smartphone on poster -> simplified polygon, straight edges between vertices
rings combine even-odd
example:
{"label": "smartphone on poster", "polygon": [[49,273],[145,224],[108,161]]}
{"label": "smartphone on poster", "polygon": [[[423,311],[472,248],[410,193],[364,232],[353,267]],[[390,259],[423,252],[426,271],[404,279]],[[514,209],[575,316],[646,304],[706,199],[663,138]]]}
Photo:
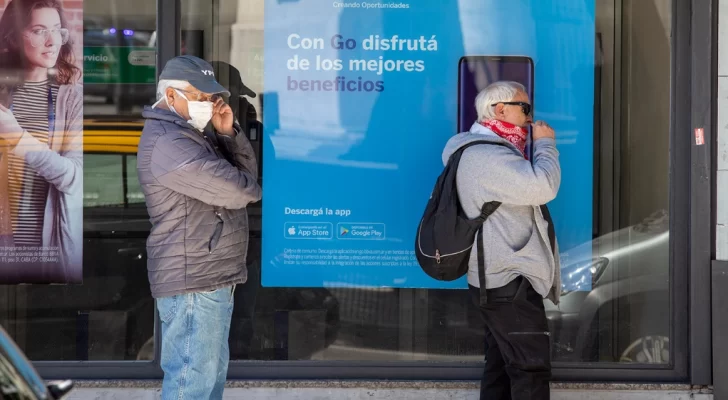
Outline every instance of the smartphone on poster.
{"label": "smartphone on poster", "polygon": [[[532,58],[525,56],[503,56],[480,55],[476,56],[464,56],[460,58],[458,69],[458,100],[457,133],[462,132],[470,128],[477,118],[477,113],[475,107],[475,99],[478,93],[493,82],[504,80],[514,81],[522,84],[526,89],[533,108],[534,102],[534,64]],[[528,159],[532,161],[532,146],[531,131],[530,126],[526,149]]]}

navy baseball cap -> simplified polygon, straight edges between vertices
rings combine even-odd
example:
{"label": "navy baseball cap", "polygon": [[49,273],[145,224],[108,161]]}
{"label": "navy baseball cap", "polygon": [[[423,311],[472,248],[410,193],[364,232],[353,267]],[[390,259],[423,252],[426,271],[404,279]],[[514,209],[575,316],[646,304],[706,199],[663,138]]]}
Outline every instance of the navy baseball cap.
{"label": "navy baseball cap", "polygon": [[166,64],[159,78],[161,80],[180,80],[189,82],[193,87],[202,92],[208,94],[222,94],[229,96],[230,92],[223,87],[215,78],[214,70],[211,64],[197,57],[189,55],[185,55],[172,58]]}

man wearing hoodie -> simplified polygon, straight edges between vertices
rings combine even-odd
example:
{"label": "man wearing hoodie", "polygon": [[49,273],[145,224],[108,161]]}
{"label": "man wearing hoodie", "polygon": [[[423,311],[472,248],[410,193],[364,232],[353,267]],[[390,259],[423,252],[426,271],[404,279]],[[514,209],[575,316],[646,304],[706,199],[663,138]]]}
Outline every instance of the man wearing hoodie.
{"label": "man wearing hoodie", "polygon": [[[161,322],[161,366],[164,372],[162,399],[222,399],[229,358],[228,341],[235,286],[247,282],[246,260],[249,230],[246,206],[261,199],[256,159],[251,145],[235,119],[231,109],[219,95],[230,93],[216,81],[212,65],[194,56],[181,56],[169,60],[161,74],[158,88],[159,102],[144,110],[143,115],[146,120],[138,148],[137,171],[152,224],[147,244],[147,266],[152,295],[155,299]],[[214,130],[207,127],[211,121]]]}
{"label": "man wearing hoodie", "polygon": [[[549,384],[551,377],[550,352],[550,335],[542,299],[548,298],[558,305],[560,293],[560,270],[557,244],[551,245],[548,234],[548,223],[540,207],[555,198],[559,188],[561,174],[553,129],[541,121],[532,123],[530,102],[524,87],[517,82],[501,81],[491,84],[478,95],[475,102],[478,118],[468,132],[460,133],[449,140],[443,153],[443,163],[459,148],[472,141],[487,141],[493,143],[471,146],[463,152],[457,172],[456,183],[462,207],[468,217],[474,218],[480,215],[483,204],[492,201],[502,202],[501,206],[484,222],[484,279],[488,302],[480,305],[481,278],[478,271],[478,246],[473,246],[469,265],[468,280],[471,297],[480,310],[485,323],[486,364],[481,383],[481,399],[548,399],[550,395]],[[533,160],[528,159],[526,146],[529,124],[533,129]]]}

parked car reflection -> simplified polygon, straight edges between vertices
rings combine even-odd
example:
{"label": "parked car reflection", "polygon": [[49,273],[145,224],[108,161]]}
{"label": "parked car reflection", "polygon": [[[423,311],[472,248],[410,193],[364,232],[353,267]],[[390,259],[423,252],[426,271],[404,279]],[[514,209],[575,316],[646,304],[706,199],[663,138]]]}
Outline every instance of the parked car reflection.
{"label": "parked car reflection", "polygon": [[[667,363],[670,359],[668,310],[669,254],[668,250],[669,238],[667,213],[661,210],[638,224],[607,234],[564,253],[562,269],[563,289],[559,307],[546,300],[545,304],[552,334],[552,358],[554,362],[595,362]],[[464,290],[402,289],[342,289],[332,290],[341,305],[339,334],[336,342],[316,354],[315,359],[384,360],[445,360],[478,361],[483,359],[484,349],[482,323],[477,311]]]}
{"label": "parked car reflection", "polygon": [[69,394],[73,387],[72,381],[53,382],[45,383],[24,355],[2,327],[0,327],[0,398],[8,400],[37,400],[64,399]]}
{"label": "parked car reflection", "polygon": [[[555,358],[564,361],[594,361],[606,358],[610,361],[648,363],[669,363],[669,319],[665,310],[669,309],[669,223],[667,211],[661,209],[640,223],[605,235],[565,253],[562,258],[562,298],[559,307],[546,303],[547,315],[552,325]],[[580,258],[571,256],[580,253]]]}

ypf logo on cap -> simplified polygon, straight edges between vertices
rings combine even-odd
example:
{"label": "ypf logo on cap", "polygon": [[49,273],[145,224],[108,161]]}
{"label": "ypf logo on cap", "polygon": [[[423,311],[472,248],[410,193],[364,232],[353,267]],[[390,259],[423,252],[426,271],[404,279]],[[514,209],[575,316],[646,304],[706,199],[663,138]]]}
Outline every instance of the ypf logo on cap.
{"label": "ypf logo on cap", "polygon": [[186,81],[195,88],[204,93],[230,95],[229,91],[216,81],[213,67],[207,62],[197,57],[189,55],[184,55],[172,58],[166,63],[165,67],[160,75],[160,80],[164,79],[179,80]]}

